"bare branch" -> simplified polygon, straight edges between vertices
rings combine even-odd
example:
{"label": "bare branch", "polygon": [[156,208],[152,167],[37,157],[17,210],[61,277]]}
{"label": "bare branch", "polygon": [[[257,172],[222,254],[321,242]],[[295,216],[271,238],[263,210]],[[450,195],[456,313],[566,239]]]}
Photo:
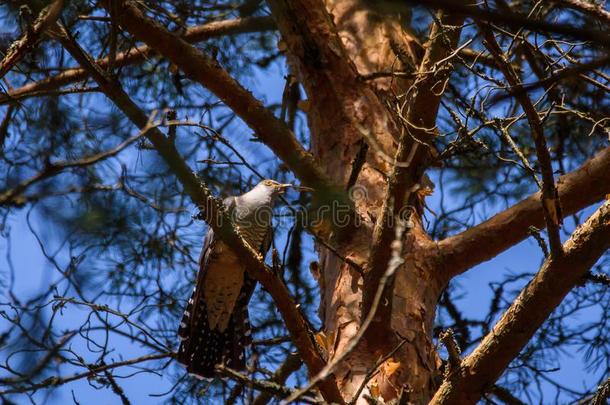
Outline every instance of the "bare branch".
{"label": "bare branch", "polygon": [[89,370],[85,372],[79,373],[66,377],[50,377],[39,383],[17,386],[13,388],[0,392],[0,395],[4,395],[18,393],[22,393],[30,391],[36,391],[41,389],[52,388],[71,382],[85,378],[90,378],[98,374],[115,368],[138,364],[143,362],[171,357],[174,353],[156,353],[114,363],[101,365],[88,365]]}
{"label": "bare branch", "polygon": [[487,392],[493,395],[502,402],[507,405],[526,405],[526,404],[514,396],[510,391],[505,388],[498,385],[495,385]]}
{"label": "bare branch", "polygon": [[10,105],[7,109],[6,113],[0,124],[0,156],[3,154],[5,142],[8,136],[8,131],[11,120],[15,111],[16,107],[15,105]]}
{"label": "bare branch", "polygon": [[[296,371],[301,367],[302,363],[301,359],[298,355],[294,353],[290,353],[287,357],[283,364],[275,371],[271,379],[275,383],[280,384],[284,384],[290,375]],[[262,392],[252,403],[252,405],[264,405],[268,403],[272,398],[271,394],[267,392]]]}
{"label": "bare branch", "polygon": [[426,0],[428,1],[408,0],[412,3],[425,5],[429,7],[440,7],[454,14],[461,14],[478,20],[505,25],[515,29],[521,29],[526,28],[535,31],[549,32],[563,35],[583,41],[590,41],[602,46],[607,47],[610,42],[609,34],[605,31],[576,27],[572,24],[568,23],[552,23],[541,20],[533,19],[526,15],[519,13],[504,10],[500,11],[487,8],[474,7],[469,4],[447,0]]}
{"label": "bare branch", "polygon": [[253,379],[235,370],[229,368],[223,365],[217,365],[216,370],[221,374],[235,380],[240,384],[250,386],[262,392],[278,396],[284,398],[290,395],[294,391],[278,383],[272,381],[258,380]]}
{"label": "bare branch", "polygon": [[[270,30],[274,28],[273,20],[269,17],[249,17],[220,21],[216,21],[201,25],[188,28],[182,38],[189,43],[195,43],[204,41],[208,39],[222,36],[256,32]],[[58,74],[33,83],[29,83],[19,88],[11,89],[5,94],[0,94],[0,104],[5,104],[17,100],[38,95],[46,92],[55,90],[63,86],[83,80],[89,77],[88,72],[82,68],[70,68]],[[142,45],[124,52],[117,53],[113,66],[118,67],[135,64],[143,62],[155,54],[155,50],[146,45]],[[112,60],[108,57],[95,61],[102,69],[107,70]]]}
{"label": "bare branch", "polygon": [[596,4],[595,2],[591,2],[579,0],[556,0],[556,2],[562,5],[573,9],[590,15],[594,17],[607,24],[610,24],[610,12],[604,8],[601,4]]}
{"label": "bare branch", "polygon": [[[506,98],[511,97],[521,96],[525,93],[536,90],[540,88],[551,89],[557,84],[563,80],[578,77],[586,78],[592,80],[587,76],[583,74],[592,71],[596,69],[604,67],[610,64],[610,57],[607,56],[592,60],[586,63],[578,64],[553,71],[550,75],[532,83],[522,84],[515,88],[511,88],[508,94],[500,94],[490,99],[491,102],[497,102]],[[526,57],[534,56],[529,52],[529,48],[526,47],[527,52]],[[532,62],[530,65],[534,65]]]}
{"label": "bare branch", "polygon": [[530,340],[537,330],[575,285],[579,283],[584,275],[610,247],[610,201],[606,201],[583,225],[578,228],[564,245],[564,256],[547,259],[541,269],[534,278],[521,292],[517,298],[473,353],[463,360],[458,371],[454,372],[441,386],[429,404],[475,404],[489,385],[493,384],[509,364]]}
{"label": "bare branch", "polygon": [[[437,246],[439,251],[436,259],[444,270],[447,278],[454,276],[463,272],[482,262],[489,260],[529,236],[529,226],[542,227],[544,223],[540,201],[540,193],[536,193],[531,196],[480,224],[461,233],[438,242]],[[578,169],[559,178],[557,182],[558,192],[564,215],[570,215],[603,199],[606,194],[610,192],[610,184],[607,180],[610,169],[610,148],[606,148]]]}
{"label": "bare branch", "polygon": [[552,256],[560,256],[562,252],[561,241],[559,233],[563,218],[558,194],[555,184],[551,159],[544,133],[543,124],[533,103],[522,87],[519,77],[510,64],[496,40],[489,26],[479,25],[485,39],[484,43],[491,53],[496,59],[500,68],[509,84],[515,89],[515,96],[526,115],[531,130],[542,175],[542,185],[541,202],[550,242],[550,252]]}
{"label": "bare branch", "polygon": [[150,127],[144,127],[139,133],[122,142],[112,149],[73,161],[64,161],[46,164],[42,171],[13,187],[9,189],[0,191],[0,205],[11,205],[20,206],[28,201],[28,197],[22,194],[29,187],[39,182],[50,178],[70,168],[83,167],[94,164],[109,158],[115,156],[134,142],[146,134]]}
{"label": "bare branch", "polygon": [[104,373],[105,377],[109,382],[113,392],[118,396],[121,401],[123,405],[130,405],[131,403],[125,393],[122,387],[117,383],[115,378],[113,376],[108,370],[104,370]]}

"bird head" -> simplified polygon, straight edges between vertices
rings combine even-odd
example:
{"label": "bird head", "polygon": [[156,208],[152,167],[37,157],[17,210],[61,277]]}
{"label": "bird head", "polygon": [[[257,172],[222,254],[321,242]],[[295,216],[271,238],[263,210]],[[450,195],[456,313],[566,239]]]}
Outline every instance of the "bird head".
{"label": "bird head", "polygon": [[281,195],[289,188],[294,188],[301,191],[312,191],[313,189],[306,187],[293,185],[288,183],[284,184],[270,179],[266,179],[257,184],[253,189],[243,195],[242,197],[249,201],[259,204],[264,203],[272,203],[277,197]]}

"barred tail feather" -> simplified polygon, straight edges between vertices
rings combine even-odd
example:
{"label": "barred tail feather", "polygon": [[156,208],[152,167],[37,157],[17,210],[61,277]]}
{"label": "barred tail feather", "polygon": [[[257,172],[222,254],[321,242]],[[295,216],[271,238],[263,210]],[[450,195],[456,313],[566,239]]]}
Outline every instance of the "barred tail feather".
{"label": "barred tail feather", "polygon": [[191,320],[191,315],[193,312],[193,305],[196,298],[195,294],[196,292],[196,287],[194,287],[191,296],[188,301],[179,326],[178,333],[180,340],[184,340],[188,338],[190,334]]}
{"label": "barred tail feather", "polygon": [[200,378],[211,378],[215,376],[215,365],[223,364],[230,368],[237,370],[244,370],[246,365],[245,349],[251,342],[251,334],[247,303],[250,297],[245,294],[241,294],[237,302],[226,329],[222,331],[210,329],[208,322],[205,303],[202,298],[197,302],[196,309],[193,301],[196,300],[195,290],[187,305],[178,331],[181,341],[177,356],[177,361],[186,366],[188,373]]}

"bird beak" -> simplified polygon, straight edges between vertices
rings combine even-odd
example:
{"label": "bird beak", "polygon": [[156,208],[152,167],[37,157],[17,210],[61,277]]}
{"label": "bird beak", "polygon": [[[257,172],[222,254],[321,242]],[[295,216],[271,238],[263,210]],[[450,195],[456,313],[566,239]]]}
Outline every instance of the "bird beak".
{"label": "bird beak", "polygon": [[314,191],[314,189],[309,187],[296,185],[291,184],[287,183],[288,184],[280,184],[277,186],[280,190],[284,191],[285,189],[292,188],[299,191],[305,191],[310,192]]}

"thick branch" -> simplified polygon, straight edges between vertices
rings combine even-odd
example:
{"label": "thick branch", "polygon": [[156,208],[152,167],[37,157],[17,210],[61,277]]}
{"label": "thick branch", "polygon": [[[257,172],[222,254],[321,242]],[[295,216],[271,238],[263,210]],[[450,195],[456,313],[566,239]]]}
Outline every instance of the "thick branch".
{"label": "thick branch", "polygon": [[[173,173],[174,173],[194,203],[203,210],[204,218],[218,236],[239,255],[249,273],[260,282],[273,298],[281,314],[297,348],[310,373],[315,374],[324,367],[325,363],[313,341],[308,324],[292,298],[286,286],[263,261],[259,254],[248,245],[234,228],[230,217],[219,199],[213,196],[211,192],[189,167],[180,155],[172,142],[157,128],[154,127],[146,132],[147,137]],[[108,76],[78,45],[63,28],[57,27],[56,31],[63,45],[79,64],[86,69],[107,97],[114,102],[133,123],[141,129],[147,127],[149,123],[146,114],[135,104],[118,83]],[[327,401],[342,402],[341,397],[332,377],[320,383],[320,390]]]}
{"label": "thick branch", "polygon": [[496,380],[530,340],[537,330],[575,285],[580,283],[584,275],[610,247],[610,201],[606,201],[583,225],[578,228],[564,245],[564,256],[548,259],[534,278],[524,289],[498,322],[473,353],[463,360],[458,371],[452,374],[441,386],[429,404],[473,404],[477,402],[488,387]]}
{"label": "thick branch", "polygon": [[182,70],[187,77],[201,84],[212,92],[237,114],[247,125],[255,131],[255,135],[273,151],[295,174],[303,183],[320,191],[331,189],[331,185],[320,169],[313,156],[305,150],[285,123],[280,120],[247,90],[236,81],[213,59],[181,38],[170,32],[160,24],[148,18],[140,11],[135,2],[128,0],[123,0],[119,6],[118,18],[120,23],[135,37],[159,52]]}
{"label": "thick branch", "polygon": [[38,18],[33,24],[19,40],[12,44],[3,60],[0,63],[0,79],[27,54],[38,41],[46,29],[57,20],[63,8],[64,0],[55,0],[52,4],[43,10]]}
{"label": "thick branch", "polygon": [[[272,30],[274,26],[273,20],[269,17],[250,17],[211,22],[203,25],[188,28],[182,38],[189,43],[195,43],[219,36]],[[6,94],[0,95],[0,104],[3,104],[60,88],[60,87],[83,80],[88,79],[88,72],[82,68],[72,68],[39,81],[27,84],[19,88],[9,90]],[[119,67],[143,62],[156,53],[147,45],[142,45],[116,55],[113,66]],[[104,69],[108,68],[110,61],[110,57],[97,60],[97,64]]]}
{"label": "thick branch", "polygon": [[[540,203],[540,193],[536,193],[484,222],[457,235],[448,238],[438,243],[440,265],[445,269],[447,279],[463,272],[480,263],[489,260],[529,236],[528,229],[531,225],[540,228],[544,226],[542,207]],[[562,202],[562,208],[564,215],[570,215],[604,198],[605,194],[610,193],[610,183],[607,178],[610,171],[610,148],[606,148],[578,169],[559,178],[557,184],[559,197]]]}

